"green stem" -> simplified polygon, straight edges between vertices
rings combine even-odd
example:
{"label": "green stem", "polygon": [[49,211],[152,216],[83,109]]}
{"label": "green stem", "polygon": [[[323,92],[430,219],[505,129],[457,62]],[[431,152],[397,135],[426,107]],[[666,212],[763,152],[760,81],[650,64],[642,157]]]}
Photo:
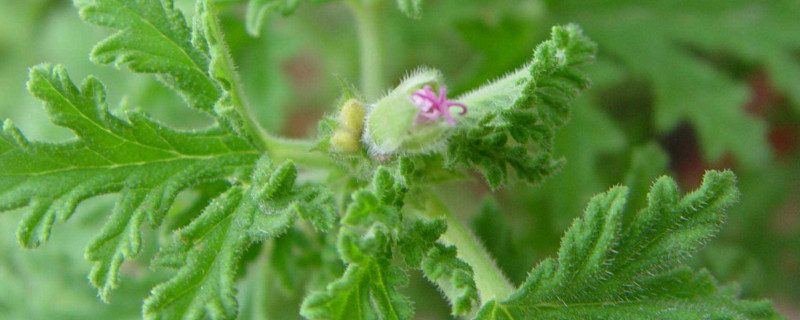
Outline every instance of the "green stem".
{"label": "green stem", "polygon": [[254,117],[250,111],[244,103],[239,103],[234,105],[241,116],[242,116],[244,129],[252,136],[254,141],[257,146],[263,150],[267,148],[268,141],[270,138],[267,132],[256,122]]}
{"label": "green stem", "polygon": [[212,77],[222,79],[220,83],[228,85],[224,89],[228,91],[230,101],[229,102],[241,118],[243,128],[253,139],[254,144],[261,150],[265,150],[267,141],[269,137],[267,133],[258,123],[246,104],[244,97],[243,87],[235,68],[233,59],[225,43],[221,29],[216,19],[217,15],[214,5],[210,2],[205,2],[208,15],[203,17],[206,21],[208,27],[205,31],[209,42],[212,59],[212,65],[211,69]]}
{"label": "green stem", "polygon": [[444,242],[457,248],[457,256],[466,262],[472,267],[477,288],[482,304],[494,299],[503,300],[510,296],[514,291],[514,287],[506,278],[482,245],[464,225],[446,206],[437,196],[431,195],[428,200],[425,215],[432,218],[445,218],[448,226],[447,230],[443,237]]}
{"label": "green stem", "polygon": [[[209,38],[212,42],[212,52],[219,60],[214,71],[220,77],[228,80],[230,99],[230,103],[241,118],[243,128],[253,139],[254,144],[261,150],[267,152],[275,162],[281,162],[287,160],[292,160],[300,165],[324,168],[334,168],[335,166],[331,160],[321,153],[312,151],[313,143],[309,141],[290,140],[273,137],[262,128],[248,107],[246,103],[242,85],[234,66],[233,60],[225,46],[220,28],[216,20],[210,22],[211,27],[207,30]],[[213,11],[213,7],[209,4],[208,10],[211,15],[206,19],[214,19],[216,12]]]}
{"label": "green stem", "polygon": [[382,64],[382,48],[380,36],[380,27],[378,20],[382,1],[378,0],[368,1],[354,1],[349,2],[355,16],[358,31],[360,62],[361,81],[361,89],[368,100],[373,100],[378,98],[381,92],[385,88]]}
{"label": "green stem", "polygon": [[298,164],[318,168],[336,168],[336,165],[327,157],[323,153],[316,151],[312,151],[313,146],[313,142],[305,140],[299,140],[278,138],[269,136],[265,136],[263,140],[267,151],[275,163],[279,163],[287,160],[291,160]]}

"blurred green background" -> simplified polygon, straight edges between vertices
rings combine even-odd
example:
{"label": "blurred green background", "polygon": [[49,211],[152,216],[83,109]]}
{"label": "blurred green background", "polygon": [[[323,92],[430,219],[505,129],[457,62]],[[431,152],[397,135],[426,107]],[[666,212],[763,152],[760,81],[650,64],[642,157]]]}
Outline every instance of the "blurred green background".
{"label": "blurred green background", "polygon": [[[721,283],[738,282],[745,298],[770,298],[788,319],[800,318],[800,187],[800,0],[616,1],[424,0],[422,19],[409,19],[390,2],[382,8],[381,26],[386,82],[396,84],[406,72],[423,65],[442,69],[452,90],[459,94],[524,64],[554,24],[577,22],[599,46],[598,62],[587,68],[595,85],[574,106],[571,122],[557,134],[557,151],[569,161],[560,173],[539,187],[511,186],[491,195],[483,182],[450,185],[452,201],[513,281],[519,284],[536,262],[555,253],[561,235],[591,196],[617,184],[627,184],[634,190],[629,206],[640,207],[651,179],[664,173],[677,177],[685,191],[696,187],[705,168],[731,168],[739,175],[743,199],[730,213],[722,234],[691,262],[697,268],[708,268]],[[296,137],[311,137],[322,114],[332,111],[340,90],[337,77],[358,83],[358,47],[352,14],[344,4],[334,1],[313,5],[304,1],[293,16],[267,15],[260,38],[248,35],[244,29],[245,1],[219,0],[221,20],[251,106],[266,129]],[[41,106],[25,89],[27,68],[42,62],[64,63],[75,80],[93,74],[106,83],[112,108],[138,108],[173,126],[186,129],[204,126],[211,121],[183,106],[182,101],[153,78],[92,64],[87,58],[92,46],[110,32],[83,23],[68,0],[1,0],[0,5],[0,118],[10,118],[33,139],[61,140],[70,138],[70,132],[49,124]],[[83,248],[102,223],[114,196],[96,198],[81,206],[76,217],[55,230],[50,242],[35,251],[22,250],[14,238],[20,211],[0,214],[0,319],[139,319],[140,304],[152,285],[166,276],[147,269],[154,247],[148,245],[137,261],[123,265],[124,280],[111,305],[101,304],[85,278],[90,266],[83,258]],[[256,259],[240,289],[245,309],[252,280],[268,283],[268,315],[243,310],[242,319],[295,319],[300,294],[282,289],[269,275],[267,262]],[[415,301],[418,319],[446,319],[448,310],[436,290],[415,274],[408,290]],[[184,210],[201,194],[193,190],[182,195],[175,210]],[[188,16],[192,14],[193,0],[175,0]],[[150,243],[157,243],[163,231],[146,231]]]}

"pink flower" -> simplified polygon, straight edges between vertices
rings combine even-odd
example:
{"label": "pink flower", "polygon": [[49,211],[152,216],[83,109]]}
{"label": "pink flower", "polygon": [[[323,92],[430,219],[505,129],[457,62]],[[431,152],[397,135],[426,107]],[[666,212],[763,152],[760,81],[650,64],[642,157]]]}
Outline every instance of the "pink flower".
{"label": "pink flower", "polygon": [[420,108],[418,116],[426,119],[435,120],[443,116],[444,116],[449,125],[455,125],[456,121],[449,112],[449,107],[457,107],[462,109],[459,115],[465,115],[467,112],[467,107],[463,104],[452,100],[448,100],[446,96],[447,90],[444,86],[440,87],[438,97],[433,91],[430,86],[425,86],[424,88],[414,92],[410,98],[411,102]]}

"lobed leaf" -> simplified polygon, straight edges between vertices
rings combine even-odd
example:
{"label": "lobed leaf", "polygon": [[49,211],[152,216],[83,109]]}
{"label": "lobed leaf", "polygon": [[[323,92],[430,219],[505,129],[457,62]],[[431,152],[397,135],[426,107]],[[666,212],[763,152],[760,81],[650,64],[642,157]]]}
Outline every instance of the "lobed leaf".
{"label": "lobed leaf", "polygon": [[676,319],[699,318],[780,319],[767,301],[757,302],[738,300],[736,290],[732,288],[719,288],[707,272],[695,273],[685,268],[674,268],[684,259],[698,250],[717,233],[724,218],[724,211],[739,198],[732,172],[706,172],[701,189],[680,198],[675,182],[668,178],[661,178],[653,186],[648,197],[648,207],[634,215],[627,224],[624,212],[627,188],[617,187],[590,200],[583,218],[577,220],[564,236],[557,260],[546,259],[532,271],[523,286],[505,301],[492,301],[483,306],[476,319],[559,319],[576,317],[602,319]]}
{"label": "lobed leaf", "polygon": [[407,225],[403,231],[399,242],[400,250],[406,263],[411,267],[421,270],[426,279],[439,287],[452,306],[452,316],[468,315],[479,302],[478,293],[472,268],[466,262],[456,257],[456,248],[452,246],[445,246],[437,241],[446,230],[447,225],[444,219],[439,219],[428,221],[421,219],[417,219]]}
{"label": "lobed leaf", "polygon": [[254,119],[247,118],[240,113],[247,108],[242,86],[232,58],[228,48],[223,38],[223,34],[219,25],[212,2],[207,0],[197,1],[193,36],[196,43],[204,39],[204,46],[207,46],[209,56],[208,75],[221,89],[220,95],[213,108],[214,112],[217,116],[220,123],[227,128],[237,132],[240,136],[249,137],[254,144],[259,144],[258,140],[249,135],[254,134],[261,134],[261,129]]}
{"label": "lobed leaf", "polygon": [[399,293],[396,288],[407,285],[407,278],[400,268],[392,266],[385,260],[367,259],[357,264],[351,264],[341,278],[328,285],[325,291],[313,293],[304,300],[300,314],[309,319],[388,319],[392,320],[411,319],[413,311],[410,301]]}
{"label": "lobed leaf", "polygon": [[192,132],[175,131],[139,113],[129,111],[125,120],[109,114],[102,83],[89,77],[80,88],[74,85],[61,66],[40,65],[31,69],[28,87],[33,95],[45,102],[45,108],[54,124],[72,130],[78,138],[60,143],[33,142],[27,140],[15,126],[6,120],[0,139],[0,211],[28,206],[32,208],[24,215],[18,231],[19,243],[31,249],[48,240],[54,221],[68,219],[83,200],[105,193],[120,193],[113,211],[102,231],[88,246],[86,256],[94,265],[89,278],[104,300],[117,284],[119,268],[124,260],[134,258],[141,249],[140,229],[145,221],[158,227],[179,191],[200,183],[215,180],[235,180],[240,172],[251,170],[258,154],[246,141],[216,128]]}
{"label": "lobed leaf", "polygon": [[310,319],[410,319],[413,314],[413,309],[408,299],[398,292],[398,288],[406,285],[407,279],[403,269],[393,265],[394,252],[399,252],[409,268],[420,269],[431,282],[439,285],[447,298],[453,303],[453,315],[467,315],[477,303],[477,291],[470,266],[456,257],[455,247],[447,247],[436,242],[446,230],[445,220],[425,220],[405,217],[400,214],[406,187],[387,169],[380,167],[375,172],[371,186],[353,193],[352,199],[341,221],[342,226],[338,235],[338,249],[341,259],[348,265],[344,275],[330,284],[322,291],[314,292],[304,300],[300,314]]}
{"label": "lobed leaf", "polygon": [[588,87],[589,81],[578,71],[579,67],[593,60],[596,48],[575,24],[553,28],[552,39],[540,44],[536,49],[531,63],[507,76],[464,95],[456,99],[471,108],[468,118],[474,125],[461,127],[463,132],[456,133],[450,140],[448,151],[450,164],[463,164],[477,167],[487,179],[491,187],[495,188],[508,181],[508,170],[512,168],[519,178],[535,184],[554,172],[561,166],[561,161],[555,160],[552,154],[554,131],[568,120],[569,106],[581,91]]}
{"label": "lobed leaf", "polygon": [[114,29],[115,33],[95,46],[91,54],[91,60],[101,64],[127,65],[130,70],[135,72],[153,74],[162,82],[183,97],[190,107],[214,116],[220,124],[255,143],[250,134],[257,134],[257,125],[239,113],[246,108],[238,76],[214,15],[213,4],[208,0],[198,1],[193,27],[189,28],[183,14],[173,6],[173,0],[75,0],[82,18],[89,23]]}
{"label": "lobed leaf", "polygon": [[126,65],[133,72],[154,74],[165,84],[179,93],[192,108],[211,114],[222,93],[220,89],[208,72],[210,60],[207,40],[190,29],[182,13],[173,6],[173,0],[75,0],[75,5],[79,8],[82,19],[89,23],[113,29],[115,33],[94,47],[91,54],[91,60],[101,64]]}
{"label": "lobed leaf", "polygon": [[144,316],[149,319],[234,319],[239,311],[235,297],[234,284],[239,259],[250,245],[276,237],[287,230],[296,219],[297,213],[293,204],[307,199],[305,188],[293,188],[295,165],[288,162],[273,170],[269,160],[262,158],[254,172],[249,185],[235,186],[213,201],[192,223],[175,233],[171,244],[161,250],[154,263],[158,266],[179,267],[177,274],[170,280],[155,287],[144,305]]}
{"label": "lobed leaf", "polygon": [[473,271],[469,264],[458,258],[456,254],[456,248],[452,246],[447,247],[437,242],[434,247],[428,252],[426,258],[422,262],[421,268],[426,278],[433,283],[437,284],[450,303],[453,316],[468,315],[479,302],[478,290],[475,283]]}
{"label": "lobed leaf", "polygon": [[391,265],[392,247],[396,242],[400,220],[400,213],[395,200],[403,197],[403,192],[386,168],[379,168],[375,174],[371,190],[365,188],[352,194],[353,202],[348,205],[347,210],[341,221],[342,225],[338,237],[338,248],[341,259],[349,265],[343,276],[326,286],[324,291],[313,292],[304,300],[300,314],[309,319],[410,319],[413,314],[413,309],[409,300],[398,292],[398,288],[407,284],[407,278],[402,269]]}

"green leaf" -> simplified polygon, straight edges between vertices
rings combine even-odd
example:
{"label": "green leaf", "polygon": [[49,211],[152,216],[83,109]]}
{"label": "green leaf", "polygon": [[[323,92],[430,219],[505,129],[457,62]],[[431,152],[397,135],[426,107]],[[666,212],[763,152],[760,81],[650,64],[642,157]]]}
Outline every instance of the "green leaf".
{"label": "green leaf", "polygon": [[250,138],[258,144],[258,140],[252,138],[249,134],[260,134],[261,130],[255,120],[246,117],[240,113],[247,109],[242,86],[229,50],[223,38],[223,34],[216,17],[212,2],[207,0],[202,0],[197,3],[195,19],[195,29],[193,35],[195,42],[202,41],[196,39],[204,39],[210,58],[208,70],[209,75],[223,91],[214,106],[214,111],[222,125],[237,132],[241,136]]}
{"label": "green leaf", "polygon": [[447,226],[445,219],[437,219],[429,221],[422,219],[415,219],[413,223],[409,223],[402,232],[399,242],[400,250],[406,263],[411,267],[421,270],[426,279],[439,287],[452,306],[452,315],[456,316],[469,314],[478,303],[478,294],[472,269],[466,262],[456,257],[456,248],[452,246],[447,246],[436,242],[446,230]]}
{"label": "green leaf", "polygon": [[89,278],[93,285],[99,289],[101,298],[107,300],[111,290],[116,287],[119,268],[123,260],[135,257],[141,249],[140,229],[146,220],[153,226],[159,225],[179,192],[198,183],[215,180],[236,180],[240,173],[251,170],[259,154],[246,141],[216,128],[192,132],[175,131],[139,113],[128,111],[124,120],[109,113],[102,84],[94,78],[87,78],[80,88],[74,85],[62,67],[41,65],[31,69],[28,87],[33,95],[45,102],[45,108],[54,124],[72,130],[78,138],[60,143],[33,142],[27,140],[15,126],[6,120],[0,139],[0,211],[27,206],[31,208],[24,216],[18,230],[19,243],[28,248],[36,247],[49,238],[51,228],[55,221],[68,219],[83,200],[105,193],[121,193],[113,211],[102,231],[87,247],[86,257],[95,263]]}
{"label": "green leaf", "polygon": [[269,269],[260,271],[270,273],[272,278],[277,282],[283,293],[301,298],[311,289],[316,289],[321,287],[340,276],[343,269],[336,253],[335,242],[335,234],[306,234],[299,228],[293,228],[272,243],[271,253],[265,258],[269,263]]}
{"label": "green leaf", "polygon": [[429,251],[425,259],[422,263],[422,270],[426,278],[432,282],[438,285],[451,304],[453,316],[468,315],[479,302],[478,292],[474,279],[473,269],[466,262],[456,257],[456,248],[452,246],[447,247],[437,242],[434,247]]}
{"label": "green leaf", "polygon": [[389,260],[366,258],[362,261],[350,265],[342,277],[327,286],[325,291],[313,293],[306,298],[301,309],[301,314],[308,319],[386,319],[391,320],[410,319],[414,311],[409,300],[399,293],[396,288],[403,286],[407,283],[407,278],[400,268],[389,265]]}
{"label": "green leaf", "polygon": [[568,120],[569,105],[580,92],[588,87],[589,81],[577,71],[579,67],[593,60],[596,48],[575,24],[553,28],[552,39],[540,44],[535,50],[533,60],[530,64],[500,79],[464,95],[456,99],[469,107],[468,119],[473,125],[460,127],[462,132],[455,133],[448,146],[449,161],[454,164],[460,163],[477,167],[487,179],[491,187],[495,188],[507,182],[509,168],[513,169],[519,178],[532,183],[538,182],[555,172],[562,164],[552,156],[554,131]]}
{"label": "green leaf", "polygon": [[427,279],[439,286],[452,305],[454,315],[467,315],[479,301],[471,267],[456,257],[456,247],[447,247],[436,242],[447,229],[444,219],[428,220],[401,216],[399,210],[402,206],[406,188],[389,170],[381,167],[376,170],[370,187],[355,192],[344,216],[341,221],[342,225],[338,237],[338,248],[341,259],[349,266],[342,277],[328,285],[324,291],[316,292],[305,298],[300,314],[310,319],[410,319],[414,312],[410,303],[397,289],[406,284],[407,278],[402,269],[392,265],[394,252],[399,252],[408,267],[421,270]]}
{"label": "green leaf", "polygon": [[611,319],[696,319],[711,318],[780,319],[767,301],[753,302],[738,300],[736,289],[732,287],[719,288],[707,272],[695,273],[688,269],[676,266],[701,247],[718,232],[724,217],[724,211],[739,199],[734,176],[731,172],[708,171],[700,189],[680,198],[675,182],[665,177],[658,180],[653,186],[648,197],[648,207],[639,212],[626,223],[625,212],[627,188],[616,187],[590,201],[583,218],[577,220],[564,236],[557,260],[546,259],[532,271],[523,286],[505,301],[491,301],[482,308],[476,319],[553,319],[576,318]]}
{"label": "green leaf", "polygon": [[329,284],[324,291],[313,292],[304,300],[300,314],[309,319],[382,319],[403,320],[412,318],[413,309],[409,300],[398,292],[398,288],[406,285],[408,279],[402,269],[391,265],[392,257],[392,248],[397,240],[401,221],[398,202],[403,197],[404,191],[396,182],[387,169],[381,167],[376,171],[371,188],[359,190],[352,195],[352,201],[341,221],[342,225],[338,237],[338,247],[341,258],[349,266],[342,277]]}
{"label": "green leaf", "polygon": [[91,54],[92,61],[102,64],[126,65],[133,72],[153,74],[167,86],[182,96],[189,106],[215,117],[221,125],[258,144],[261,141],[252,136],[261,134],[255,120],[243,117],[241,113],[246,107],[239,79],[214,14],[213,4],[207,0],[198,1],[193,28],[189,28],[182,13],[174,8],[172,0],[145,0],[133,1],[107,0],[76,0],[82,18],[87,22],[117,30],[113,35],[96,45]]}
{"label": "green leaf", "polygon": [[156,266],[179,267],[176,275],[170,280],[155,287],[144,305],[144,316],[149,319],[235,319],[238,311],[234,287],[238,262],[244,252],[250,245],[276,237],[287,230],[293,223],[298,215],[294,203],[307,199],[307,188],[293,188],[296,171],[294,164],[288,162],[273,170],[269,160],[262,158],[254,172],[249,185],[234,186],[211,203],[197,219],[174,234],[172,243],[161,250],[154,262]]}
{"label": "green leaf", "polygon": [[101,64],[127,65],[132,72],[154,74],[168,86],[179,93],[192,108],[211,114],[222,93],[220,88],[209,73],[210,56],[207,40],[190,30],[182,13],[174,7],[172,0],[75,0],[75,5],[80,8],[80,15],[86,22],[113,29],[115,33],[93,48],[90,59]]}
{"label": "green leaf", "polygon": [[419,268],[428,253],[434,246],[436,242],[446,230],[447,226],[445,219],[439,219],[428,221],[421,219],[417,219],[405,227],[405,231],[401,234],[400,245],[400,250],[406,263],[410,266],[415,268]]}
{"label": "green leaf", "polygon": [[[647,187],[650,182],[666,172],[669,164],[669,157],[661,147],[654,143],[649,144],[633,149],[631,153],[631,158],[625,178],[625,185],[631,189],[627,202],[627,207],[631,210],[647,205]],[[626,218],[631,218],[635,214],[626,213]]]}

